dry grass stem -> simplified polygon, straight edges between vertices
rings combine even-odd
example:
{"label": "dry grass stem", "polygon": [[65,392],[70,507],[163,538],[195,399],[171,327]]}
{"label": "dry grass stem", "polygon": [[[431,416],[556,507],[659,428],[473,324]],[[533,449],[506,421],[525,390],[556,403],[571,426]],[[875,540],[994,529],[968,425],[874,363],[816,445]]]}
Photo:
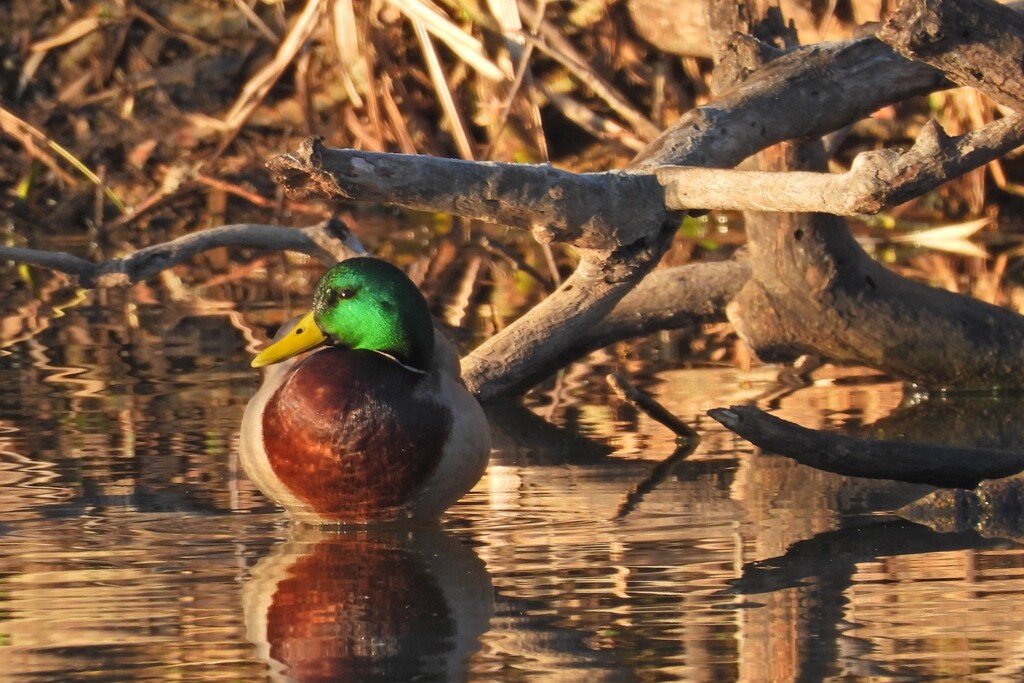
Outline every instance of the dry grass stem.
{"label": "dry grass stem", "polygon": [[662,130],[635,108],[629,104],[628,99],[615,88],[581,60],[574,50],[570,52],[568,44],[563,45],[559,48],[549,44],[551,32],[549,30],[544,40],[525,35],[525,40],[539,51],[556,61],[609,106],[612,110],[631,126],[635,135],[647,142],[656,139]]}
{"label": "dry grass stem", "polygon": [[429,32],[448,46],[462,61],[485,77],[495,81],[507,80],[512,76],[488,58],[482,43],[458,27],[439,11],[422,0],[388,0],[388,2],[397,8],[411,20],[419,20]]}
{"label": "dry grass stem", "polygon": [[452,134],[461,157],[467,160],[471,160],[475,158],[471,141],[462,116],[447,83],[447,79],[425,24],[417,18],[410,18],[413,28],[421,47],[434,88],[447,119],[449,129]]}
{"label": "dry grass stem", "polygon": [[73,180],[57,166],[54,159],[42,153],[33,143],[37,141],[63,158],[91,182],[99,188],[122,214],[127,214],[128,210],[117,196],[98,176],[73,154],[63,146],[52,140],[36,128],[4,108],[0,106],[0,128],[19,141],[31,155],[37,158],[68,182],[73,185]]}
{"label": "dry grass stem", "polygon": [[233,135],[249,118],[287,68],[291,65],[299,51],[319,25],[319,20],[328,0],[309,0],[305,7],[280,45],[273,60],[265,66],[246,83],[237,99],[220,124],[221,129]]}

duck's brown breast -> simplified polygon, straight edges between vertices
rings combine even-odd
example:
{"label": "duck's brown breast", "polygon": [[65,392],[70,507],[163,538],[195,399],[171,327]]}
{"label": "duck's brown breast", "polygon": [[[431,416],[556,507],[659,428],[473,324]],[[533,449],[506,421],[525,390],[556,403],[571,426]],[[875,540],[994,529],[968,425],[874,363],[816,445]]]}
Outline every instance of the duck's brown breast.
{"label": "duck's brown breast", "polygon": [[292,493],[322,517],[342,521],[381,521],[403,516],[403,510],[439,465],[452,423],[450,411],[417,389],[431,378],[412,371],[378,353],[327,347],[298,362],[289,377],[268,401],[263,418],[263,439],[268,461],[275,474]]}

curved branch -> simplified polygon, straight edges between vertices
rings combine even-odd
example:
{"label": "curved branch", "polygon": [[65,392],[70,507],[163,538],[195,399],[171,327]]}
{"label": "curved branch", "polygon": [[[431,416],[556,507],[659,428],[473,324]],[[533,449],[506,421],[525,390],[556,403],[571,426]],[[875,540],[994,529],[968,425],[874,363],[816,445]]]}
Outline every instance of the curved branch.
{"label": "curved branch", "polygon": [[950,138],[934,120],[928,122],[911,148],[903,153],[889,149],[863,153],[855,159],[850,170],[841,174],[793,171],[787,172],[748,171],[667,166],[657,169],[657,177],[666,189],[666,203],[669,208],[680,210],[695,208],[787,212],[814,212],[850,216],[878,213],[926,193],[951,179],[990,162],[1024,144],[1024,117],[1011,116],[964,135]]}
{"label": "curved branch", "polygon": [[728,409],[718,408],[708,411],[708,415],[730,430],[764,450],[791,458],[801,463],[818,469],[843,475],[926,484],[946,488],[974,489],[982,480],[1007,477],[1024,470],[1024,453],[980,448],[966,448],[893,441],[859,439],[807,429],[764,412],[753,406],[733,406]]}
{"label": "curved branch", "polygon": [[104,287],[131,284],[139,282],[205,251],[220,247],[242,247],[273,250],[287,250],[308,254],[329,265],[343,259],[365,252],[358,240],[340,220],[333,219],[305,228],[292,228],[255,224],[239,224],[222,226],[189,234],[175,240],[145,248],[124,257],[93,263],[66,253],[0,246],[0,258],[42,266],[77,277],[83,287]]}
{"label": "curved branch", "polygon": [[[366,251],[339,221],[302,228],[247,224],[223,226],[193,233],[177,240],[152,246],[125,257],[94,263],[66,253],[11,247],[0,247],[0,258],[40,266],[77,277],[81,285],[87,287],[106,287],[138,282],[201,252],[218,247],[240,247],[290,250],[318,257],[326,266]],[[725,307],[751,274],[746,261],[725,261],[712,263],[698,263],[658,270],[627,294],[604,319],[581,332],[565,353],[538,367],[546,375],[594,350],[616,342],[663,330],[677,329],[726,320]]]}
{"label": "curved branch", "polygon": [[873,37],[796,48],[761,67],[709,104],[686,113],[632,162],[629,168],[635,172],[650,172],[663,165],[731,167],[754,153],[782,140],[824,135],[870,114],[882,106],[949,86],[943,73],[927,65],[907,60]]}

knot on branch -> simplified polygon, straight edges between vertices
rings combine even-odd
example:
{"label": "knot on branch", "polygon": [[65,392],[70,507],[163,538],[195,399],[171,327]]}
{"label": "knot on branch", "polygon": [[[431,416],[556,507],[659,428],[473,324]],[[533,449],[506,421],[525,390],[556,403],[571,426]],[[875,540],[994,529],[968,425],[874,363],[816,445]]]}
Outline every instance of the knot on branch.
{"label": "knot on branch", "polygon": [[931,48],[940,46],[945,40],[942,18],[935,14],[921,15],[908,30],[908,43],[913,46],[914,51],[920,54],[927,54]]}
{"label": "knot on branch", "polygon": [[916,53],[927,46],[936,44],[942,37],[941,22],[937,16],[928,13],[909,1],[901,4],[885,21],[878,33],[879,39],[890,44],[899,51],[912,51]]}
{"label": "knot on branch", "polygon": [[939,156],[937,155],[948,153],[952,139],[935,119],[929,119],[922,129],[911,150],[913,152],[922,156]]}
{"label": "knot on branch", "polygon": [[725,83],[738,83],[746,78],[760,67],[781,55],[783,51],[754,37],[734,31],[726,40],[721,49],[716,78],[721,79]]}
{"label": "knot on branch", "polygon": [[318,196],[323,194],[348,200],[353,199],[336,180],[331,174],[323,171],[325,148],[320,136],[311,136],[304,140],[294,152],[280,155],[267,162],[266,166],[275,176],[275,181],[284,187],[290,194],[304,198]]}
{"label": "knot on branch", "polygon": [[872,169],[890,168],[899,160],[901,154],[898,150],[890,148],[885,149],[873,150],[862,152],[856,155],[851,163],[850,172],[858,175],[876,173]]}

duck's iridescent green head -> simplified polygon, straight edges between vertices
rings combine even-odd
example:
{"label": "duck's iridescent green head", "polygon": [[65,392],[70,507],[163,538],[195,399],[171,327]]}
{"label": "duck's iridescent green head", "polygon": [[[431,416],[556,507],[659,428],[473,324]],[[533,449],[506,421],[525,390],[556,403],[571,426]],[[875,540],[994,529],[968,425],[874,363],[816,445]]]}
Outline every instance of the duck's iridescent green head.
{"label": "duck's iridescent green head", "polygon": [[281,361],[329,341],[348,348],[378,351],[392,356],[405,365],[426,371],[432,360],[434,348],[433,326],[427,303],[419,290],[400,269],[382,260],[366,257],[360,257],[343,261],[329,270],[320,280],[314,298],[312,310],[304,316],[292,331],[262,351],[252,362],[252,367],[260,367]]}

